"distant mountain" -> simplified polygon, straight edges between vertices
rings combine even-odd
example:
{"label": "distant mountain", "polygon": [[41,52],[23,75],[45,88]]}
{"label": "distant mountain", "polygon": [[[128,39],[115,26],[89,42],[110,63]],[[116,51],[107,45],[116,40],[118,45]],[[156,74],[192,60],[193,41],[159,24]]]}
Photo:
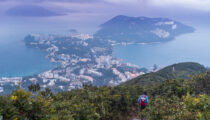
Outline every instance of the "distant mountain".
{"label": "distant mountain", "polygon": [[186,62],[184,63],[174,64],[164,68],[156,72],[149,73],[138,77],[128,81],[125,83],[122,84],[125,85],[146,85],[154,83],[157,83],[166,80],[177,79],[181,78],[186,79],[188,79],[192,74],[205,72],[207,69],[203,66],[197,63],[190,62]]}
{"label": "distant mountain", "polygon": [[57,16],[62,15],[64,14],[57,13],[53,11],[47,9],[40,6],[34,5],[19,5],[21,6],[17,6],[13,7],[6,11],[6,15],[11,16],[19,16],[34,17],[38,17],[53,16]]}
{"label": "distant mountain", "polygon": [[78,34],[79,32],[75,29],[71,29],[69,30],[70,34]]}
{"label": "distant mountain", "polygon": [[112,40],[118,42],[128,42],[141,43],[162,42],[172,40],[177,36],[182,34],[194,32],[194,28],[191,27],[183,24],[179,22],[174,21],[170,19],[164,18],[157,18],[137,17],[131,17],[120,15],[121,16],[117,16],[110,20],[100,26],[101,28],[95,35],[95,37],[97,37],[101,38],[105,40]]}

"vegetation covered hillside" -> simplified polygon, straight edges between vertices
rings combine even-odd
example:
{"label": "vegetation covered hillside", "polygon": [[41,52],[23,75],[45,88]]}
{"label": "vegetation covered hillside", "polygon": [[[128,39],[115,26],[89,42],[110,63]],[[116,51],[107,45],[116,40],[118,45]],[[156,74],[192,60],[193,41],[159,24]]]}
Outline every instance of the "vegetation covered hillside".
{"label": "vegetation covered hillside", "polygon": [[146,85],[163,81],[169,79],[167,80],[174,79],[182,78],[185,79],[190,78],[190,75],[205,72],[207,69],[205,67],[197,63],[190,62],[186,62],[184,63],[180,63],[171,65],[160,70],[156,72],[146,74],[133,79],[123,84],[132,85]]}
{"label": "vegetation covered hillside", "polygon": [[190,33],[194,32],[196,30],[190,26],[181,23],[170,19],[164,18],[157,18],[137,17],[132,17],[121,15],[119,15],[106,22],[100,26],[101,29],[97,31],[97,32],[94,36],[101,39],[106,40],[111,40],[116,42],[119,43],[125,42],[126,43],[143,43],[162,42],[172,40],[176,37],[183,34]]}
{"label": "vegetation covered hillside", "polygon": [[[210,73],[206,72],[192,76],[191,78],[184,79],[180,79],[166,80],[165,81],[143,86],[138,84],[132,85],[127,84],[122,86],[111,87],[105,86],[100,88],[88,85],[85,85],[83,89],[74,90],[66,92],[61,92],[56,94],[52,93],[50,89],[45,89],[44,91],[40,91],[40,86],[37,84],[29,86],[29,91],[25,91],[19,87],[10,95],[0,97],[0,119],[2,116],[4,120],[129,120],[134,118],[146,120],[206,120],[210,119],[210,95]],[[143,111],[139,111],[139,107],[137,101],[138,97],[143,91],[147,91],[149,98],[149,106],[145,109]]]}

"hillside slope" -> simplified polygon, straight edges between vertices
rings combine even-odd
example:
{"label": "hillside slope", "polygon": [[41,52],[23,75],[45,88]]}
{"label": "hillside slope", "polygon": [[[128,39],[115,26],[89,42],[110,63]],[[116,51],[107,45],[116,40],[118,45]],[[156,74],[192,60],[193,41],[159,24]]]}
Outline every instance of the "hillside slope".
{"label": "hillside slope", "polygon": [[[22,120],[26,119],[31,120],[130,120],[134,118],[146,120],[210,120],[210,105],[209,101],[210,97],[210,91],[209,87],[210,83],[210,72],[206,72],[194,76],[189,79],[166,80],[153,85],[143,86],[138,84],[121,86],[110,87],[106,86],[102,87],[97,87],[86,85],[81,89],[77,89],[70,91],[60,92],[55,94],[48,88],[41,90],[39,84],[36,84],[29,86],[29,91],[22,90],[20,85],[10,95],[0,96],[0,118],[7,120]],[[196,63],[180,63],[165,68],[157,73],[161,72],[163,74],[151,74],[155,77],[161,75],[170,77],[171,69],[175,66],[178,76],[182,76],[182,72],[189,73],[193,71],[202,71],[204,67]],[[137,102],[138,97],[143,91],[147,91],[149,99],[149,105],[143,110],[139,112],[139,105]]]}
{"label": "hillside slope", "polygon": [[151,84],[155,82],[160,82],[168,79],[177,79],[181,78],[185,79],[190,77],[189,75],[196,73],[201,73],[206,71],[206,68],[203,66],[197,63],[190,62],[186,62],[184,63],[180,63],[171,65],[160,70],[156,72],[149,73],[138,77],[128,81],[122,84],[125,85],[137,85],[135,84],[142,85],[146,85]]}

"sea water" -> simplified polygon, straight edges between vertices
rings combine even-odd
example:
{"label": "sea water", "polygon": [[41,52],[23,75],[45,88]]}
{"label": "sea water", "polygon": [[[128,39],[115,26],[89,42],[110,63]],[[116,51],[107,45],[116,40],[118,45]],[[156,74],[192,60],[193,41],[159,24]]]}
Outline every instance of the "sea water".
{"label": "sea water", "polygon": [[[51,69],[57,66],[57,64],[50,62],[50,60],[46,58],[47,53],[37,49],[29,48],[25,45],[24,40],[25,36],[31,33],[46,35],[50,34],[61,35],[69,35],[69,29],[77,29],[81,32],[92,34],[96,31],[98,24],[94,23],[96,22],[88,23],[86,21],[89,18],[83,18],[83,16],[76,17],[71,16],[67,16],[43,17],[16,17],[0,16],[0,77],[17,77],[34,75]],[[80,20],[86,20],[85,22]]]}
{"label": "sea water", "polygon": [[[23,40],[25,36],[31,33],[50,34],[55,34],[64,35],[68,34],[68,30],[74,28],[79,30],[80,32],[93,34],[98,28],[99,24],[103,23],[103,19],[95,21],[96,18],[93,17],[92,20],[88,17],[81,17],[63,16],[61,17],[35,18],[18,18],[6,17],[0,19],[0,77],[9,77],[28,76],[40,73],[53,68],[56,67],[56,64],[52,63],[45,57],[47,53],[39,50],[26,47]],[[174,40],[168,42],[156,44],[141,45],[115,46],[113,56],[117,58],[122,59],[126,62],[138,65],[140,67],[144,67],[149,68],[155,64],[161,67],[175,63],[182,62],[198,62],[206,66],[210,66],[210,56],[209,52],[210,46],[210,35],[209,26],[201,27],[197,25],[195,33],[186,34],[178,37]]]}
{"label": "sea water", "polygon": [[55,67],[55,64],[50,62],[49,60],[45,58],[46,54],[45,52],[40,51],[36,49],[28,48],[25,46],[24,39],[25,36],[31,32],[27,32],[27,29],[24,30],[24,27],[16,26],[14,25],[16,24],[3,24],[0,30],[0,77],[16,77],[27,76],[37,74],[44,71],[52,68]]}
{"label": "sea water", "polygon": [[182,35],[177,37],[173,40],[168,42],[155,44],[137,45],[129,45],[125,46],[119,45],[114,47],[114,56],[121,59],[125,62],[128,62],[140,66],[138,67],[143,67],[150,68],[154,65],[156,64],[160,67],[164,67],[171,64],[182,62],[197,62],[202,64],[205,66],[210,66],[210,32],[209,27],[205,26],[206,27],[197,26],[195,32],[193,33]]}

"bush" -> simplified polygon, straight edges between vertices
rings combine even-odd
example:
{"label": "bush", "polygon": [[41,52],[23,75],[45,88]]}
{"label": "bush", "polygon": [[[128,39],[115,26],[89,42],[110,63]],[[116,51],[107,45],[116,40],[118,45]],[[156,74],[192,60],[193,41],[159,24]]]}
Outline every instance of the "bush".
{"label": "bush", "polygon": [[[210,119],[210,107],[209,102],[210,98],[208,93],[208,85],[205,84],[209,82],[209,73],[194,76],[193,79],[187,80],[180,79],[178,80],[167,80],[163,82],[156,84],[148,86],[131,85],[127,85],[112,87],[107,87],[105,86],[100,88],[88,85],[85,85],[83,89],[69,91],[53,94],[50,89],[45,89],[44,91],[40,91],[38,84],[30,86],[32,93],[19,88],[19,86],[11,95],[5,96],[0,96],[0,116],[2,116],[4,120],[20,120],[24,119],[33,120],[102,120],[129,120],[138,115],[141,118],[147,120],[196,120],[194,119],[202,120],[206,120]],[[143,91],[147,91],[149,98],[149,106],[141,112],[138,112],[138,105],[137,100],[140,95]]]}

